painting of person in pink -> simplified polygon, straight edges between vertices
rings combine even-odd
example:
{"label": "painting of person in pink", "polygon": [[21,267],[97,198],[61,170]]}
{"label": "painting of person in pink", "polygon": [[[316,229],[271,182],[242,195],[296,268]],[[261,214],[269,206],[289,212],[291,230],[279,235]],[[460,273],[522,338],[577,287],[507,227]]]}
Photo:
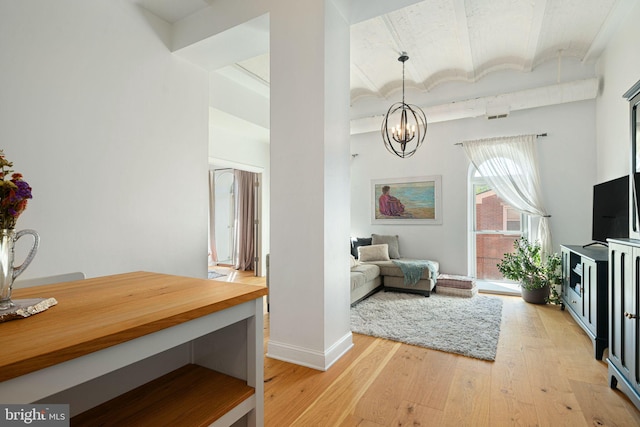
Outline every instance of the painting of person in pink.
{"label": "painting of person in pink", "polygon": [[390,186],[386,185],[382,187],[382,193],[379,199],[379,210],[382,215],[393,216],[401,216],[404,212],[405,208],[399,199],[389,194]]}

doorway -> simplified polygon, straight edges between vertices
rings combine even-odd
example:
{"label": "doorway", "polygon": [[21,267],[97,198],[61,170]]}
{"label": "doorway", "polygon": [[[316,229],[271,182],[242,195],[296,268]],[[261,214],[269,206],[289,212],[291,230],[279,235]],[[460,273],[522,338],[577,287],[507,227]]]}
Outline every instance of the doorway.
{"label": "doorway", "polygon": [[211,198],[209,206],[209,266],[223,266],[245,271],[253,271],[256,276],[261,275],[261,215],[262,211],[261,200],[261,174],[233,168],[214,168],[210,172],[210,192]]}

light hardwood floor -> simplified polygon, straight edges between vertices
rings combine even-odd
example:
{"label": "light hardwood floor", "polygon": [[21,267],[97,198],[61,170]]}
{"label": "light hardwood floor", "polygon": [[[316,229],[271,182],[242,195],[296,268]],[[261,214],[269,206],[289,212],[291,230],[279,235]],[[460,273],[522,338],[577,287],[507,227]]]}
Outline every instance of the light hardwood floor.
{"label": "light hardwood floor", "polygon": [[[265,357],[265,427],[295,426],[520,426],[640,426],[640,413],[621,392],[609,388],[606,362],[594,360],[591,342],[566,311],[556,306],[539,306],[528,304],[518,297],[495,296],[503,300],[503,318],[496,362],[489,362],[357,334],[353,335],[354,347],[325,373]],[[221,279],[263,285],[265,280],[238,272],[234,276]],[[268,314],[265,318],[265,346],[268,339]]]}

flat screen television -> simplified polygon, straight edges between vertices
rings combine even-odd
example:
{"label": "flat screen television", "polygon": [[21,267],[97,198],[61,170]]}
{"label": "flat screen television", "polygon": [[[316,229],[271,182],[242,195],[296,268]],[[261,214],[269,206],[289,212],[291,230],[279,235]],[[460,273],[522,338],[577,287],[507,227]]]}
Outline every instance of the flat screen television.
{"label": "flat screen television", "polygon": [[593,187],[592,241],[606,244],[606,238],[625,238],[629,237],[629,177],[626,175],[619,178],[598,184]]}

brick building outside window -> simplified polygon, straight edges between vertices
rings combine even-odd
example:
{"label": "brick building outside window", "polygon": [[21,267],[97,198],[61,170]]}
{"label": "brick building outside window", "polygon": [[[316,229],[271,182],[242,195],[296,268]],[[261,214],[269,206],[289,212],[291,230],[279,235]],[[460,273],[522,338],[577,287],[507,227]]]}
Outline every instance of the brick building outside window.
{"label": "brick building outside window", "polygon": [[522,236],[522,215],[498,197],[494,191],[485,185],[476,184],[474,188],[475,198],[475,242],[476,264],[476,277],[481,280],[505,280],[501,273],[497,270],[497,265],[505,253],[513,252],[513,242]]}

